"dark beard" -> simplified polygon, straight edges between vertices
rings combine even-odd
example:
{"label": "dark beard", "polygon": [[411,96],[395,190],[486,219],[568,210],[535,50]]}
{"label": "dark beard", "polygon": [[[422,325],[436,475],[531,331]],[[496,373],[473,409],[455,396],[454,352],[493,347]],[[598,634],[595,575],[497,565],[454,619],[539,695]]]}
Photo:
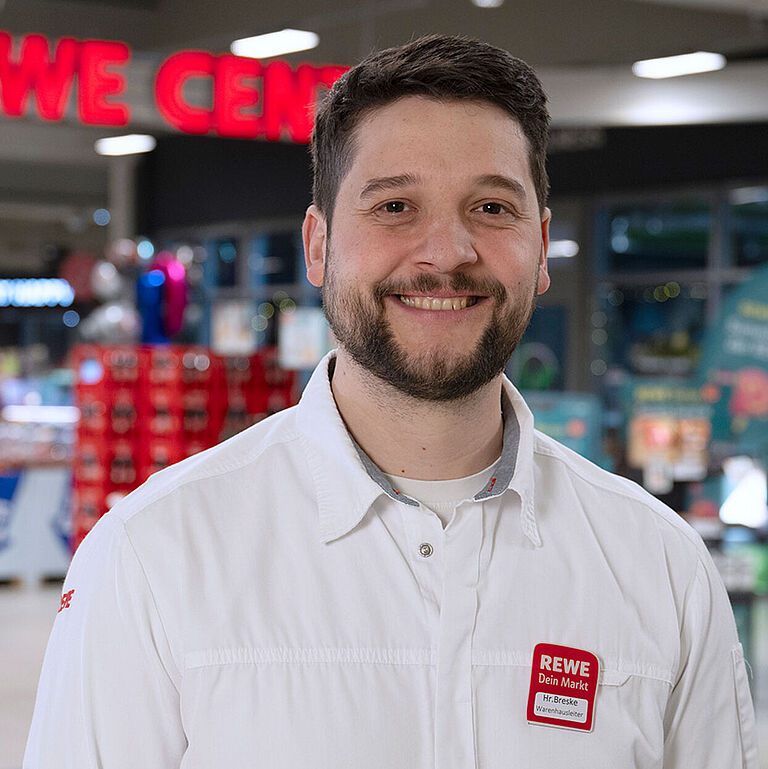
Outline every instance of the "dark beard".
{"label": "dark beard", "polygon": [[383,297],[393,294],[428,293],[446,286],[432,274],[421,274],[406,285],[392,281],[384,281],[375,285],[370,300],[354,290],[341,296],[333,270],[326,269],[325,281],[321,289],[324,312],[337,341],[358,365],[406,395],[423,401],[442,402],[466,398],[490,382],[503,371],[530,321],[536,302],[536,289],[528,307],[511,307],[503,313],[507,294],[502,284],[496,280],[476,281],[461,273],[454,274],[450,282],[450,290],[469,295],[488,295],[495,304],[491,320],[473,351],[450,363],[439,352],[414,359],[398,345],[384,313]]}

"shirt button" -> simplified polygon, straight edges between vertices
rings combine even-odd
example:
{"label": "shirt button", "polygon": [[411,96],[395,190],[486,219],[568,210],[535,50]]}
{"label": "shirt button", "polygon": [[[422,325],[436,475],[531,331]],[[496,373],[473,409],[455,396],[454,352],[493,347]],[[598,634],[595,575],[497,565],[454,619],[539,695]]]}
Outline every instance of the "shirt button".
{"label": "shirt button", "polygon": [[433,554],[433,548],[431,544],[427,543],[422,543],[419,547],[419,553],[422,557],[427,558]]}

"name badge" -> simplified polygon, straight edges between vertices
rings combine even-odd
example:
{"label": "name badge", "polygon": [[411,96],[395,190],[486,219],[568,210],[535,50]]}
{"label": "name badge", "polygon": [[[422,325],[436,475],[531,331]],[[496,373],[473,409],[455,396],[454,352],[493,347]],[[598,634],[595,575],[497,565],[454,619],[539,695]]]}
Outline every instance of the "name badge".
{"label": "name badge", "polygon": [[530,686],[527,708],[527,719],[529,723],[546,725],[588,732],[592,730],[594,718],[594,706],[598,680],[599,664],[597,657],[591,652],[575,648],[539,642],[534,648]]}

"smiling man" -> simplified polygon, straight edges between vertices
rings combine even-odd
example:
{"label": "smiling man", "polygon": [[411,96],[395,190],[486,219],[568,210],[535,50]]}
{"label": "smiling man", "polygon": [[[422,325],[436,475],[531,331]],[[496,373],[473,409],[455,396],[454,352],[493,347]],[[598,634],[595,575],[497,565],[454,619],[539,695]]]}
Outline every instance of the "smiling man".
{"label": "smiling man", "polygon": [[546,267],[549,213],[539,202],[528,159],[528,142],[517,121],[496,105],[465,100],[439,100],[408,94],[361,117],[354,136],[354,158],[332,203],[310,207],[304,225],[308,278],[322,289],[324,309],[339,344],[333,381],[333,395],[349,430],[381,470],[416,479],[438,480],[461,478],[487,468],[502,453],[501,374],[529,322],[537,296],[550,285]]}
{"label": "smiling man", "polygon": [[546,260],[549,218],[544,162],[548,128],[547,100],[531,67],[501,50],[463,37],[428,37],[369,56],[336,84],[319,110],[313,139],[314,197],[303,227],[308,280],[321,288],[325,311],[339,344],[316,368],[300,402],[209,451],[158,473],[101,519],[78,550],[64,584],[67,607],[57,615],[45,659],[24,769],[172,767],[232,767],[340,769],[598,769],[757,769],[753,713],[743,656],[725,591],[702,541],[677,515],[632,483],[603,471],[534,429],[531,412],[503,371],[549,281]]}

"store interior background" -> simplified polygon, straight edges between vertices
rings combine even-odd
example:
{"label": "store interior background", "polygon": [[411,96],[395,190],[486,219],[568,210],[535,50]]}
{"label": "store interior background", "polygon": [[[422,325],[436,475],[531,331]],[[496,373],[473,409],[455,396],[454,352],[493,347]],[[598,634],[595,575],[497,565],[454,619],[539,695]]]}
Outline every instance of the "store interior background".
{"label": "store interior background", "polygon": [[[553,128],[548,165],[552,188],[551,290],[541,297],[531,327],[506,370],[531,403],[539,427],[602,465],[643,484],[690,521],[709,544],[728,588],[750,667],[762,743],[768,747],[768,533],[765,474],[768,448],[768,0],[511,0],[483,8],[468,0],[280,0],[212,2],[197,0],[0,0],[0,28],[17,42],[29,34],[125,42],[133,52],[124,72],[132,120],[125,129],[81,125],[73,95],[63,121],[45,122],[30,105],[21,118],[0,114],[0,628],[0,769],[20,768],[42,658],[74,539],[84,536],[109,502],[153,469],[216,441],[295,401],[315,362],[331,345],[315,290],[304,277],[300,225],[310,197],[311,174],[306,144],[180,133],[160,117],[153,98],[153,77],[166,58],[183,49],[227,54],[233,40],[288,28],[317,32],[318,47],[278,57],[292,65],[352,65],[368,52],[430,32],[466,34],[505,48],[535,66],[549,95]],[[155,347],[139,346],[151,309],[160,256],[182,266],[188,299],[177,328],[156,328]],[[728,63],[718,71],[659,80],[637,78],[632,62],[695,51],[721,52]],[[75,297],[40,307],[12,299],[13,280],[69,278]],[[197,390],[183,389],[178,415],[167,388],[147,400],[145,375],[164,366],[181,368]],[[96,154],[96,140],[125,133],[151,134],[157,145],[148,153],[117,157]],[[98,413],[100,376],[107,377],[144,367],[136,382],[120,384],[123,400]],[[192,103],[211,104],[210,84],[199,79],[184,91]],[[130,427],[149,408],[158,434]],[[187,430],[185,442],[168,432]]]}

